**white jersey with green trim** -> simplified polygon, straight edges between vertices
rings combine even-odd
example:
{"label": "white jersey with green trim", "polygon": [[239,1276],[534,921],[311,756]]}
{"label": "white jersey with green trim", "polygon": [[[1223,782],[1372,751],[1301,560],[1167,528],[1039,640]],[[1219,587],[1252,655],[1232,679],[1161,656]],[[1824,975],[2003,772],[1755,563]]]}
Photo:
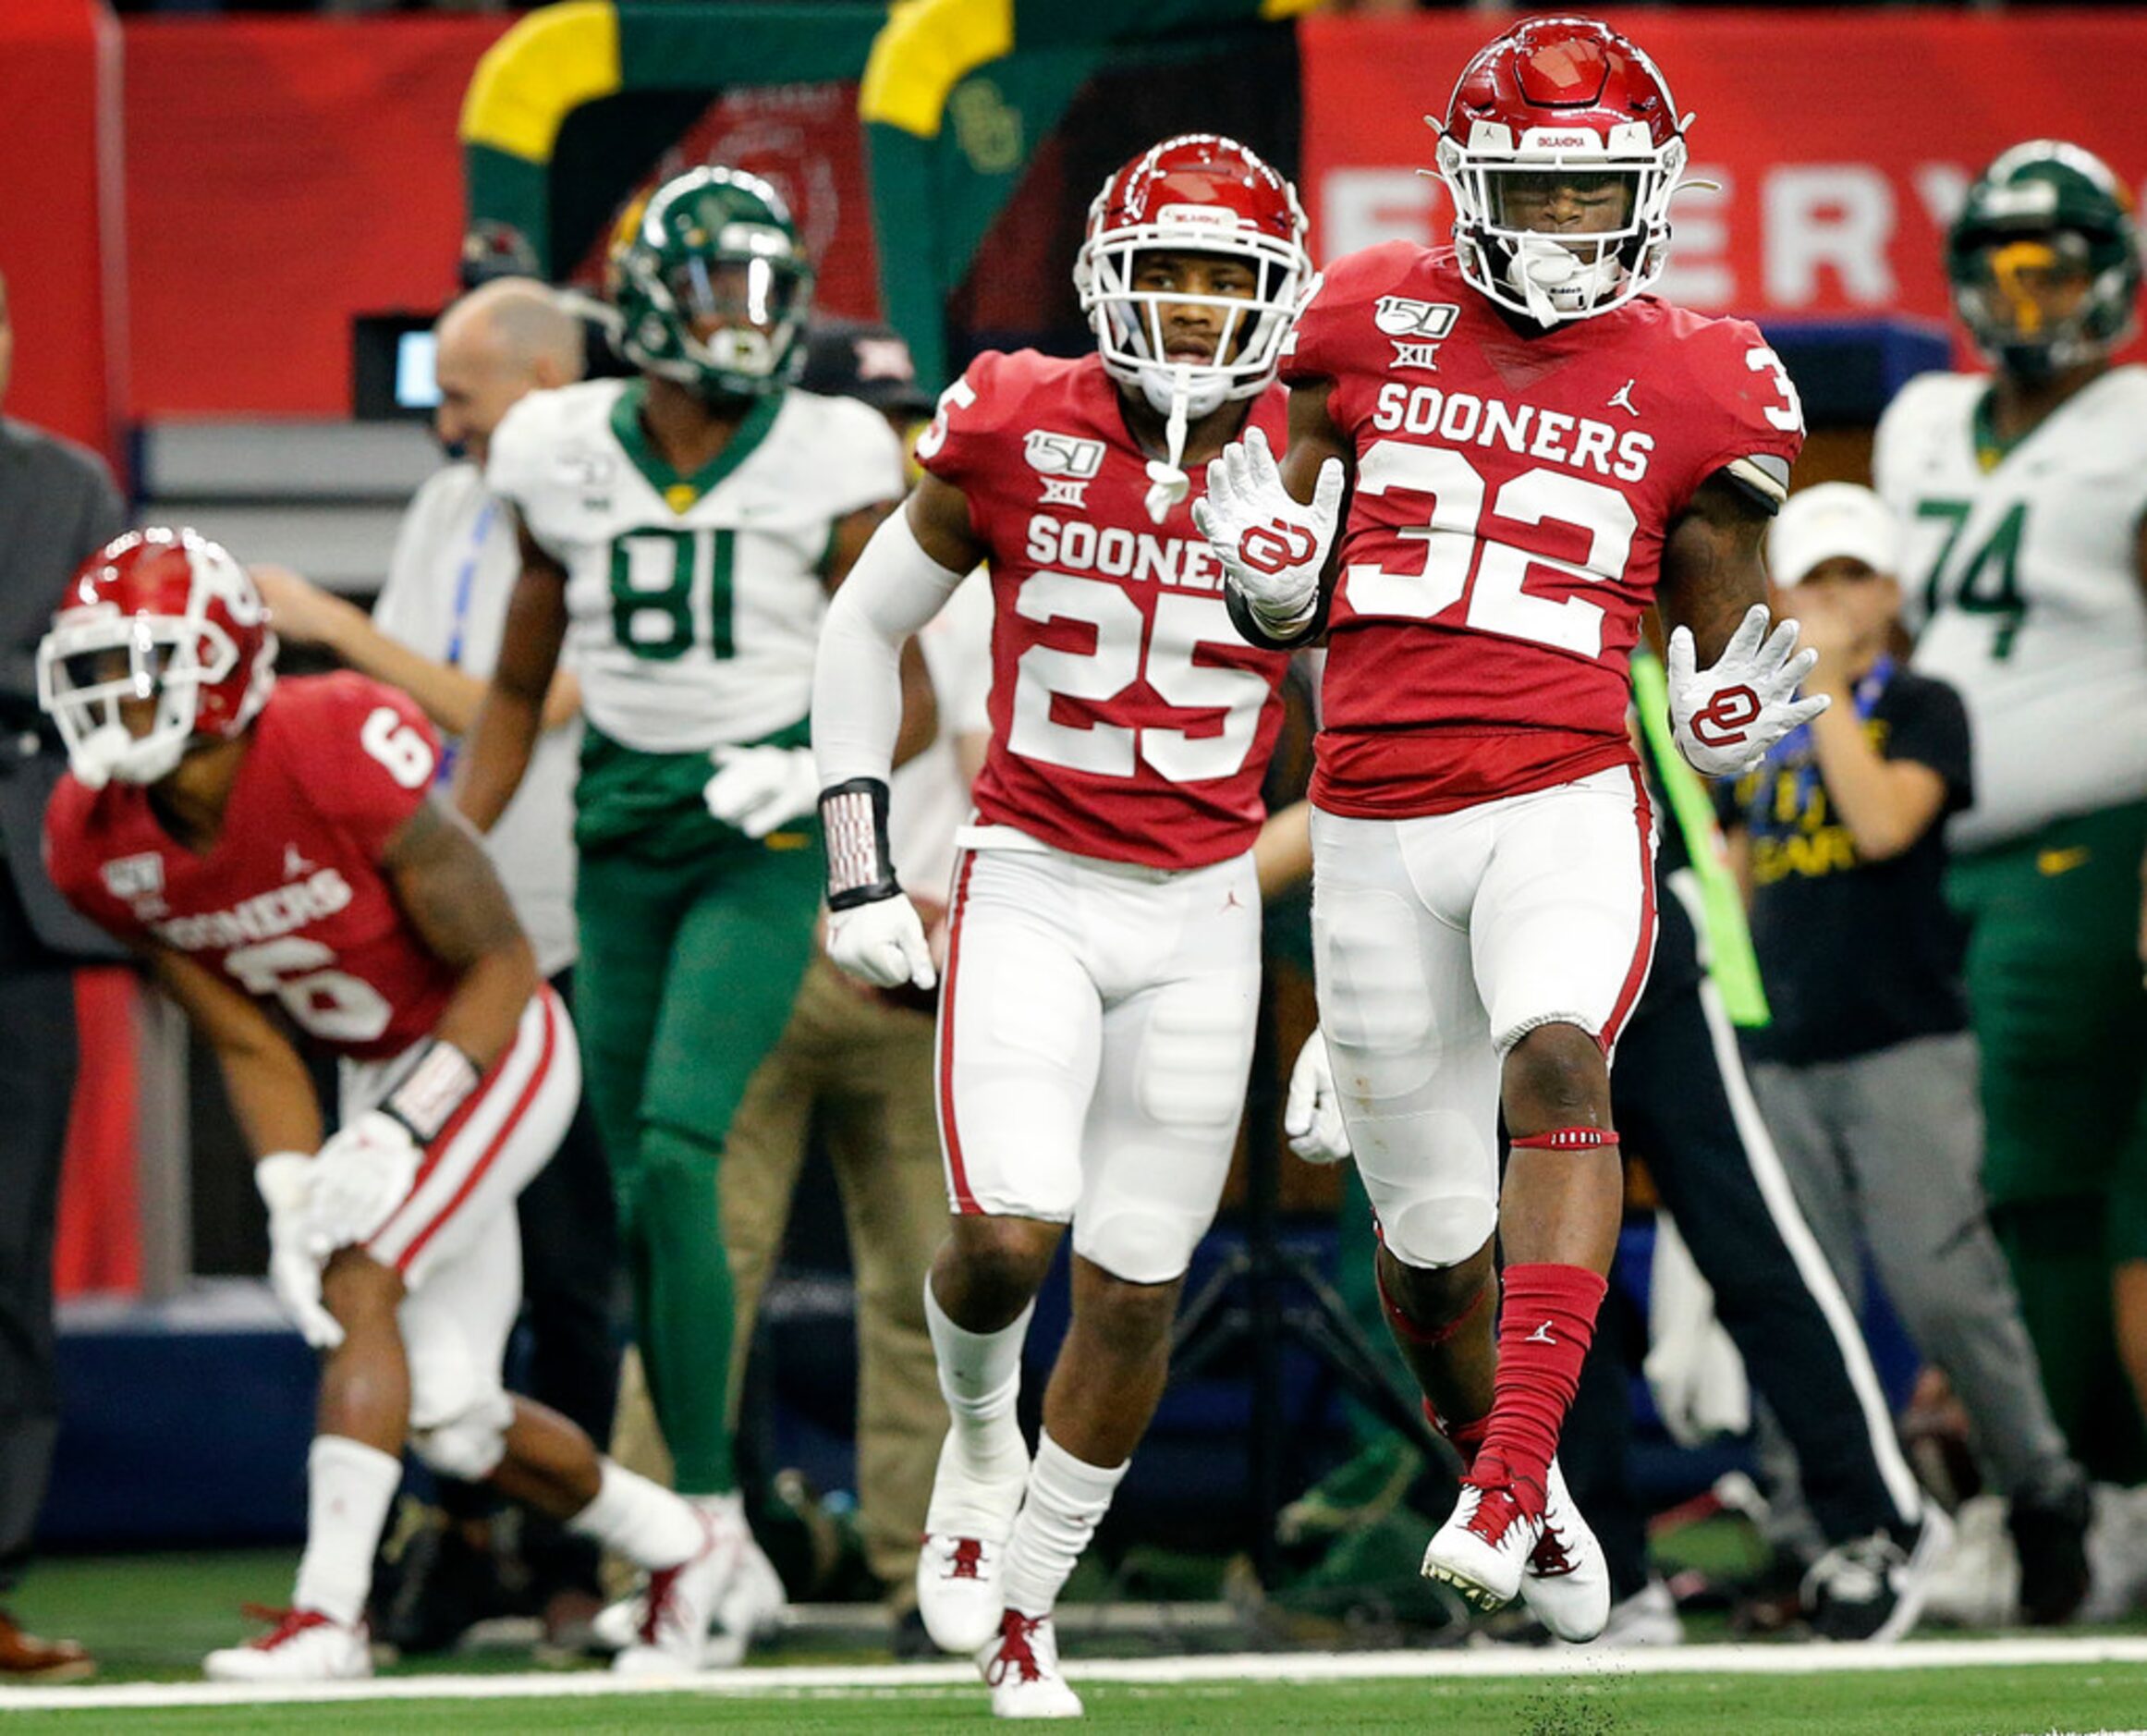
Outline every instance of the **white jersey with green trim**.
{"label": "white jersey with green trim", "polygon": [[2138,568],[2138,538],[2147,506],[2147,368],[2116,367],[2087,385],[1985,471],[1978,451],[1991,443],[1982,414],[1990,377],[1935,373],[1912,380],[1888,407],[1876,432],[1874,487],[1902,519],[1905,537],[1900,570],[1907,624],[1917,635],[1915,668],[1955,685],[1969,710],[1974,761],[1975,805],[1952,822],[1949,842],[1973,851],[2027,835],[2054,820],[2147,798],[2147,602]]}
{"label": "white jersey with green trim", "polygon": [[687,752],[764,738],[806,717],[826,595],[823,574],[836,521],[865,506],[898,500],[904,489],[901,446],[883,416],[860,403],[793,390],[756,402],[719,458],[693,477],[677,476],[653,450],[640,422],[640,381],[600,380],[529,395],[514,406],[491,437],[487,485],[516,507],[532,539],[566,568],[569,650],[591,724],[622,744],[646,752]]}

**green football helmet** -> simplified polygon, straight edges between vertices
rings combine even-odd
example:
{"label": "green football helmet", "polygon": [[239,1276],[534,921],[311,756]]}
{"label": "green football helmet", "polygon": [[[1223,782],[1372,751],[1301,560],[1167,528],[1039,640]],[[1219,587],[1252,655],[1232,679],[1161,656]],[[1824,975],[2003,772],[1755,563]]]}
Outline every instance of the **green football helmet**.
{"label": "green football helmet", "polygon": [[748,172],[701,165],[669,179],[622,222],[612,257],[612,298],[621,321],[620,348],[642,371],[687,385],[709,398],[754,397],[784,390],[800,370],[814,273],[784,200],[768,182]]}
{"label": "green football helmet", "polygon": [[[2032,381],[2107,354],[2123,342],[2132,328],[2142,276],[2140,238],[2129,192],[2101,160],[2080,147],[2056,141],[2037,139],[2001,153],[1972,185],[1946,239],[1946,265],[1956,308],[1979,347],[2008,373]],[[2068,285],[2079,292],[2072,305],[2056,312]]]}

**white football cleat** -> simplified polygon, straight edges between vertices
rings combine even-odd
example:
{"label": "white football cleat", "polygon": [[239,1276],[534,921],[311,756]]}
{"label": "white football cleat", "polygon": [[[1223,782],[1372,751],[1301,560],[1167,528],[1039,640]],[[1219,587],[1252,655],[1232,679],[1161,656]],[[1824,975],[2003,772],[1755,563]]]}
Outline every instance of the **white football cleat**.
{"label": "white football cleat", "polygon": [[1603,1632],[1579,1648],[1592,1652],[1683,1644],[1685,1637],[1681,1618],[1669,1589],[1660,1579],[1651,1579],[1642,1589],[1613,1605]]}
{"label": "white football cleat", "polygon": [[1603,1632],[1612,1609],[1608,1568],[1599,1543],[1574,1503],[1555,1457],[1550,1463],[1541,1534],[1528,1558],[1519,1592],[1530,1611],[1556,1639],[1576,1643],[1591,1641]]}
{"label": "white football cleat", "polygon": [[641,1596],[640,1621],[632,1642],[615,1656],[611,1668],[618,1674],[640,1678],[688,1676],[712,1665],[736,1660],[709,1655],[710,1631],[730,1589],[750,1536],[740,1513],[733,1514],[731,1507],[691,1501],[703,1530],[702,1545],[685,1563],[651,1572]]}
{"label": "white football cleat", "polygon": [[787,1606],[784,1582],[749,1532],[730,1583],[718,1603],[716,1630],[707,1638],[702,1668],[730,1668],[741,1662],[753,1642],[770,1638],[781,1629]]}
{"label": "white football cleat", "polygon": [[1421,1571],[1424,1577],[1448,1584],[1472,1607],[1488,1613],[1506,1607],[1519,1594],[1526,1569],[1543,1534],[1543,1517],[1528,1511],[1498,1461],[1481,1458],[1463,1484],[1455,1511],[1429,1542]]}
{"label": "white football cleat", "polygon": [[1074,1718],[1083,1716],[1082,1702],[1059,1673],[1055,1628],[1050,1616],[1031,1618],[1010,1609],[1004,1610],[996,1633],[976,1655],[985,1682],[991,1687],[993,1716],[1005,1718]]}
{"label": "white football cleat", "polygon": [[985,1480],[971,1472],[958,1428],[948,1433],[940,1453],[917,1571],[918,1606],[929,1636],[944,1652],[969,1656],[998,1641],[1005,1607],[1001,1580],[1006,1547],[1026,1487],[1026,1454],[1021,1476]]}
{"label": "white football cleat", "polygon": [[235,1682],[287,1683],[367,1679],[373,1674],[365,1624],[346,1625],[316,1611],[293,1609],[250,1609],[248,1613],[274,1623],[269,1632],[239,1645],[213,1651],[204,1660],[203,1670],[208,1680]]}
{"label": "white football cleat", "polygon": [[592,1644],[602,1651],[614,1655],[635,1644],[645,1615],[645,1586],[641,1586],[604,1606],[590,1621]]}
{"label": "white football cleat", "polygon": [[1004,1595],[1001,1582],[1006,1537],[988,1539],[973,1535],[957,1536],[929,1531],[923,1538],[917,1571],[918,1606],[928,1634],[942,1651],[958,1654],[994,1642],[1004,1610]]}

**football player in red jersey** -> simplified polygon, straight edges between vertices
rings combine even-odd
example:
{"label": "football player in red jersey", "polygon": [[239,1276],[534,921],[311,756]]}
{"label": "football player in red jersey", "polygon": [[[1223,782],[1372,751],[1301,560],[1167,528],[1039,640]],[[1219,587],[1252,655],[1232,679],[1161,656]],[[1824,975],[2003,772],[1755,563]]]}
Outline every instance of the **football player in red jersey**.
{"label": "football player in red jersey", "polygon": [[[977,1652],[1001,1716],[1077,1716],[1080,1702],[1058,1675],[1051,1615],[1057,1594],[1105,1510],[1161,1395],[1178,1289],[1226,1175],[1250,1061],[1259,976],[1259,897],[1250,861],[1287,653],[1250,649],[1231,628],[1217,564],[1188,514],[1192,469],[1250,424],[1281,432],[1284,393],[1273,383],[1285,333],[1313,282],[1298,200],[1286,180],[1242,145],[1207,135],[1160,143],[1112,176],[1092,205],[1075,275],[1099,351],[1076,361],[987,352],[948,388],[916,452],[925,473],[904,507],[879,530],[832,607],[822,641],[812,711],[829,858],[829,953],[848,970],[879,985],[934,981],[922,927],[888,863],[885,824],[897,651],[982,560],[994,592],[992,740],[955,872],[938,1038],[941,1126],[954,1218],[927,1285],[927,1312],[952,1421],[931,1502],[918,1588],[926,1627],[945,1649]],[[1070,1221],[1074,1318],[1043,1400],[1043,1431],[1032,1466],[1014,1413],[1031,1300]]]}
{"label": "football player in red jersey", "polygon": [[[1627,733],[1628,660],[1653,602],[1669,621],[1670,704],[1680,750],[1702,774],[1736,773],[1824,702],[1794,698],[1811,655],[1796,653],[1793,623],[1768,634],[1759,544],[1803,438],[1795,388],[1756,328],[1677,309],[1647,293],[1664,265],[1686,128],[1662,75],[1633,43],[1596,21],[1553,17],[1517,24],[1470,61],[1438,128],[1437,163],[1455,204],[1454,247],[1377,246],[1336,263],[1299,324],[1281,373],[1291,387],[1289,445],[1279,467],[1255,430],[1212,468],[1200,521],[1226,565],[1231,608],[1252,643],[1287,645],[1328,634],[1314,800],[1315,949],[1326,1056],[1382,1236],[1374,1257],[1392,1327],[1436,1422],[1471,1464],[1455,1514],[1431,1541],[1423,1570],[1488,1609],[1530,1588],[1537,1615],[1568,1637],[1601,1628],[1608,1604],[1599,1557],[1571,1511],[1553,1455],[1604,1292],[1622,1199],[1607,1071],[1616,1038],[1645,980],[1654,938],[1651,817]],[[1497,1123],[1502,1106],[1512,1146],[1501,1192]],[[1493,1230],[1504,1239],[1503,1313]]]}
{"label": "football player in red jersey", "polygon": [[[369,1675],[363,1612],[376,1544],[400,1474],[405,1438],[436,1470],[498,1488],[629,1557],[653,1575],[642,1632],[619,1667],[648,1675],[698,1669],[735,1564],[683,1499],[613,1464],[567,1419],[504,1391],[500,1364],[521,1288],[514,1197],[548,1159],[571,1117],[579,1083],[574,1038],[478,842],[431,794],[438,747],[425,717],[398,691],[354,674],[276,682],[274,633],[251,580],[223,548],[188,531],[149,530],[110,543],[79,569],[38,654],[40,698],[65,738],[71,765],[46,811],[46,850],[55,885],[83,912],[131,947],[216,1052],[270,1216],[271,1277],[279,1298],[324,1362],[309,1473],[311,1519],[292,1605],[265,1634],[205,1660],[213,1679],[278,1682]],[[323,1142],[322,1110],[290,1030],[341,1059],[341,1130]]]}

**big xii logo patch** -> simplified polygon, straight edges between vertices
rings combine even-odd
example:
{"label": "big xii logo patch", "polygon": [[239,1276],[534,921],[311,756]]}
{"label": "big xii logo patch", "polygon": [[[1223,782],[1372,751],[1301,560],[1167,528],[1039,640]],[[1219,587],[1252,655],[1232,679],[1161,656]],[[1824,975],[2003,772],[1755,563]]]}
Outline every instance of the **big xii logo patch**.
{"label": "big xii logo patch", "polygon": [[1382,296],[1375,304],[1374,324],[1392,341],[1395,354],[1388,365],[1390,370],[1410,368],[1436,372],[1437,342],[1449,336],[1460,312],[1458,304],[1433,303],[1396,296]]}
{"label": "big xii logo patch", "polygon": [[102,865],[101,874],[107,890],[114,898],[128,900],[161,894],[164,884],[164,865],[160,855],[153,851],[110,860]]}
{"label": "big xii logo patch", "polygon": [[1105,448],[1103,442],[1044,430],[1030,430],[1025,436],[1024,450],[1027,463],[1043,478],[1040,505],[1085,508],[1084,489],[1099,471]]}
{"label": "big xii logo patch", "polygon": [[152,920],[165,912],[163,860],[159,854],[153,851],[109,860],[101,866],[101,877],[112,897],[128,904],[139,920]]}

